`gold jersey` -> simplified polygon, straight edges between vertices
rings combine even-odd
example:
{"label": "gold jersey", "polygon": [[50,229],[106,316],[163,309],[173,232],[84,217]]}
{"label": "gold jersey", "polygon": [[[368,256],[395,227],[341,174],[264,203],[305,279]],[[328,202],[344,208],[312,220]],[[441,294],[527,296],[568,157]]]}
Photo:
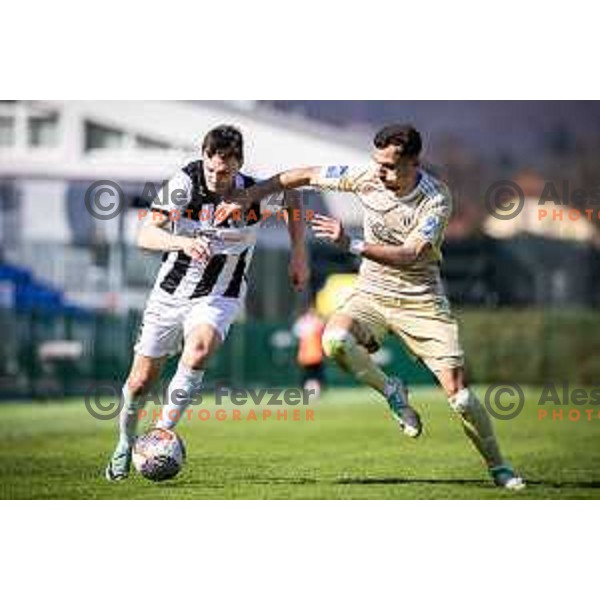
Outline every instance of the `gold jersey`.
{"label": "gold jersey", "polygon": [[356,286],[365,292],[405,299],[443,296],[444,291],[440,275],[441,247],[445,230],[451,213],[451,196],[446,185],[423,170],[419,170],[419,181],[414,190],[406,196],[398,196],[384,186],[373,167],[326,166],[322,168],[318,177],[312,184],[323,190],[353,193],[360,201],[364,210],[364,236],[367,243],[401,245],[420,237],[431,245],[416,263],[399,267],[385,266],[363,257]]}

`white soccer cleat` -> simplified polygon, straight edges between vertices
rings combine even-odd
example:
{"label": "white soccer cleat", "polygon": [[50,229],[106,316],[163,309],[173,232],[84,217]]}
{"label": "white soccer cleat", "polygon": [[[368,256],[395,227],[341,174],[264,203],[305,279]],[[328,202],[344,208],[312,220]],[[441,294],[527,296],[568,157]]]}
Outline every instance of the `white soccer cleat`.
{"label": "white soccer cleat", "polygon": [[399,426],[402,432],[409,437],[416,438],[422,434],[422,424],[419,414],[408,404],[408,391],[406,386],[399,378],[391,377],[386,387],[386,398],[391,411]]}
{"label": "white soccer cleat", "polygon": [[132,455],[131,447],[127,448],[117,447],[105,470],[105,478],[109,481],[120,481],[125,479],[128,477],[131,465]]}
{"label": "white soccer cleat", "polygon": [[501,465],[497,467],[494,467],[489,470],[496,486],[509,490],[518,491],[526,488],[526,484],[524,480],[514,472],[514,470],[508,465]]}

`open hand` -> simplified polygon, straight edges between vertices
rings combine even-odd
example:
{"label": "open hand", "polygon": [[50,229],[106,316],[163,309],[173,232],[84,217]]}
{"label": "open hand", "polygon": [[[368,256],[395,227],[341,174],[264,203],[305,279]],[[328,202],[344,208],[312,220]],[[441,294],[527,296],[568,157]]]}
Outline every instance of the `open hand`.
{"label": "open hand", "polygon": [[318,238],[327,240],[344,249],[347,249],[350,241],[344,230],[342,223],[339,219],[317,214],[313,218],[311,221],[312,228],[315,235]]}

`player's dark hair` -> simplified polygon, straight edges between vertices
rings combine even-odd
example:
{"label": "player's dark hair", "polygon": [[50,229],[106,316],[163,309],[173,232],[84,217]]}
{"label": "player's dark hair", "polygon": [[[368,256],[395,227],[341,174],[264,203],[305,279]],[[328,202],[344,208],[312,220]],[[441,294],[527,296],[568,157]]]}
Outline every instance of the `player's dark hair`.
{"label": "player's dark hair", "polygon": [[220,125],[207,133],[202,144],[202,151],[211,157],[217,154],[224,158],[235,158],[241,163],[243,163],[243,137],[241,131],[235,127],[230,125]]}
{"label": "player's dark hair", "polygon": [[411,125],[407,124],[390,124],[378,131],[374,138],[373,143],[377,149],[383,149],[391,145],[398,146],[401,157],[417,158],[421,152],[422,148],[422,141],[420,133]]}

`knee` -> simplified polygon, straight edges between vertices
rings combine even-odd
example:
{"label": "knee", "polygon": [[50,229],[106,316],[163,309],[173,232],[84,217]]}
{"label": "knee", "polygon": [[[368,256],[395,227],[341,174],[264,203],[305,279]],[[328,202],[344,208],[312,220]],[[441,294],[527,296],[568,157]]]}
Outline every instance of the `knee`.
{"label": "knee", "polygon": [[449,399],[449,400],[459,395],[464,391],[468,391],[466,387],[461,383],[457,381],[453,381],[448,383],[444,387],[444,389]]}
{"label": "knee", "polygon": [[322,341],[323,349],[326,355],[331,358],[336,359],[344,355],[344,354],[350,346],[356,343],[354,337],[348,330],[337,327],[326,328]]}
{"label": "knee", "polygon": [[469,388],[464,387],[449,395],[449,404],[454,411],[461,414],[469,413],[473,405],[477,400],[475,396],[471,394]]}
{"label": "knee", "polygon": [[450,401],[454,397],[455,397],[468,388],[468,384],[465,377],[464,370],[461,368],[452,368],[450,369],[443,369],[436,373],[439,382],[443,388]]}
{"label": "knee", "polygon": [[210,350],[207,344],[201,343],[199,344],[195,344],[184,353],[184,361],[187,366],[192,369],[199,369],[203,368],[206,361],[210,355]]}
{"label": "knee", "polygon": [[144,395],[151,387],[153,380],[152,375],[150,371],[139,371],[131,374],[130,375],[127,381],[127,385],[132,396]]}

